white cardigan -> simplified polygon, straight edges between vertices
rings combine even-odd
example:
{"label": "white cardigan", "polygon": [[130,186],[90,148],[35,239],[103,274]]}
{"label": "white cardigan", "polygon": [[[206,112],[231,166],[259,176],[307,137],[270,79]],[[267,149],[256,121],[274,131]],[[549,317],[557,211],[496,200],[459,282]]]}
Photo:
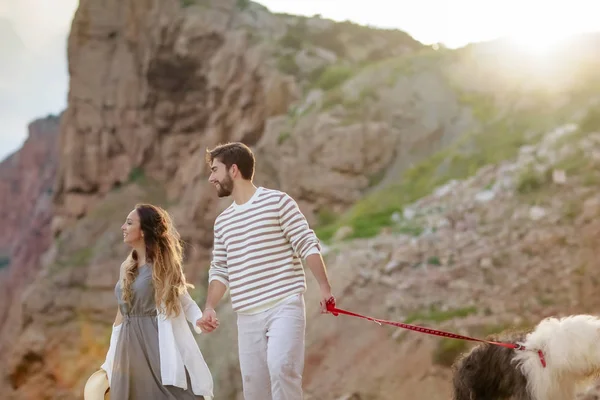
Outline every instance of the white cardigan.
{"label": "white cardigan", "polygon": [[[189,372],[192,390],[195,395],[202,395],[208,400],[213,397],[213,383],[212,376],[192,333],[185,319],[193,325],[196,332],[201,333],[200,329],[196,326],[196,321],[202,317],[202,311],[187,292],[180,299],[183,312],[176,317],[167,317],[158,311],[158,330],[161,374],[162,384],[176,386],[186,390],[187,384],[185,369]],[[122,325],[113,326],[109,348],[105,361],[100,368],[106,371],[110,387],[114,358],[119,335]]]}

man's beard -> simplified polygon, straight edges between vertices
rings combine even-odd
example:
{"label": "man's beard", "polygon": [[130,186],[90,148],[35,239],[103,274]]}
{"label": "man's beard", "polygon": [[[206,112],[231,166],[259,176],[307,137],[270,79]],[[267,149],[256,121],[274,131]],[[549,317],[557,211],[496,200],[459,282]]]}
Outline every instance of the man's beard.
{"label": "man's beard", "polygon": [[217,193],[218,197],[227,197],[231,195],[233,188],[233,183],[232,178],[228,177],[223,180],[224,181],[218,182],[218,184]]}

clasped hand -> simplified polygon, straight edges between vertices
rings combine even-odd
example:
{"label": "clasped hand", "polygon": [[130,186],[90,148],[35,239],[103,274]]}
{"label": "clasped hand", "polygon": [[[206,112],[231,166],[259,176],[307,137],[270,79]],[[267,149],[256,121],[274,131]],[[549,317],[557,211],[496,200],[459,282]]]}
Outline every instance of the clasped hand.
{"label": "clasped hand", "polygon": [[201,318],[197,320],[196,325],[200,328],[203,333],[209,333],[215,330],[219,325],[219,321],[216,315],[216,310],[210,308],[205,309]]}

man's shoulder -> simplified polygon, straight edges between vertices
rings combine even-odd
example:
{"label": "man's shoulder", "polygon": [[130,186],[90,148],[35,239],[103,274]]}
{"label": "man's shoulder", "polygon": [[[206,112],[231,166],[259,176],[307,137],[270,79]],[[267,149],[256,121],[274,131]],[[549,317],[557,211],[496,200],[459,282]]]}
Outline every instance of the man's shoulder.
{"label": "man's shoulder", "polygon": [[280,201],[285,198],[291,196],[285,192],[281,190],[262,187],[261,188],[261,197],[265,197],[278,199]]}

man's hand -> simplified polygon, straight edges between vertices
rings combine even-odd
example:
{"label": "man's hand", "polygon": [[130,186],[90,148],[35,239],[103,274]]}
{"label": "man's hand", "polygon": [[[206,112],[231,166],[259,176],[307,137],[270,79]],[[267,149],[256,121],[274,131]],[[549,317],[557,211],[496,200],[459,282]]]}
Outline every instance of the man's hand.
{"label": "man's hand", "polygon": [[201,332],[209,333],[215,330],[219,325],[219,321],[217,318],[215,309],[210,308],[206,308],[203,313],[202,317],[195,324],[203,331]]}
{"label": "man's hand", "polygon": [[209,333],[216,329],[219,325],[219,321],[217,318],[216,313],[214,308],[223,296],[227,288],[226,285],[218,280],[214,280],[209,283],[207,294],[207,298],[204,311],[202,317],[195,323],[201,330],[203,332]]}
{"label": "man's hand", "polygon": [[321,299],[320,303],[321,309],[321,313],[328,313],[327,308],[327,302],[331,299],[335,300],[332,295],[331,290],[331,286],[327,274],[325,265],[322,257],[320,253],[315,253],[307,256],[306,259],[306,263],[313,273],[316,279],[319,284],[321,295]]}
{"label": "man's hand", "polygon": [[321,298],[320,304],[321,308],[321,314],[328,313],[327,308],[327,303],[330,299],[334,299],[335,300],[334,296],[332,295],[331,288],[329,284],[320,284]]}

